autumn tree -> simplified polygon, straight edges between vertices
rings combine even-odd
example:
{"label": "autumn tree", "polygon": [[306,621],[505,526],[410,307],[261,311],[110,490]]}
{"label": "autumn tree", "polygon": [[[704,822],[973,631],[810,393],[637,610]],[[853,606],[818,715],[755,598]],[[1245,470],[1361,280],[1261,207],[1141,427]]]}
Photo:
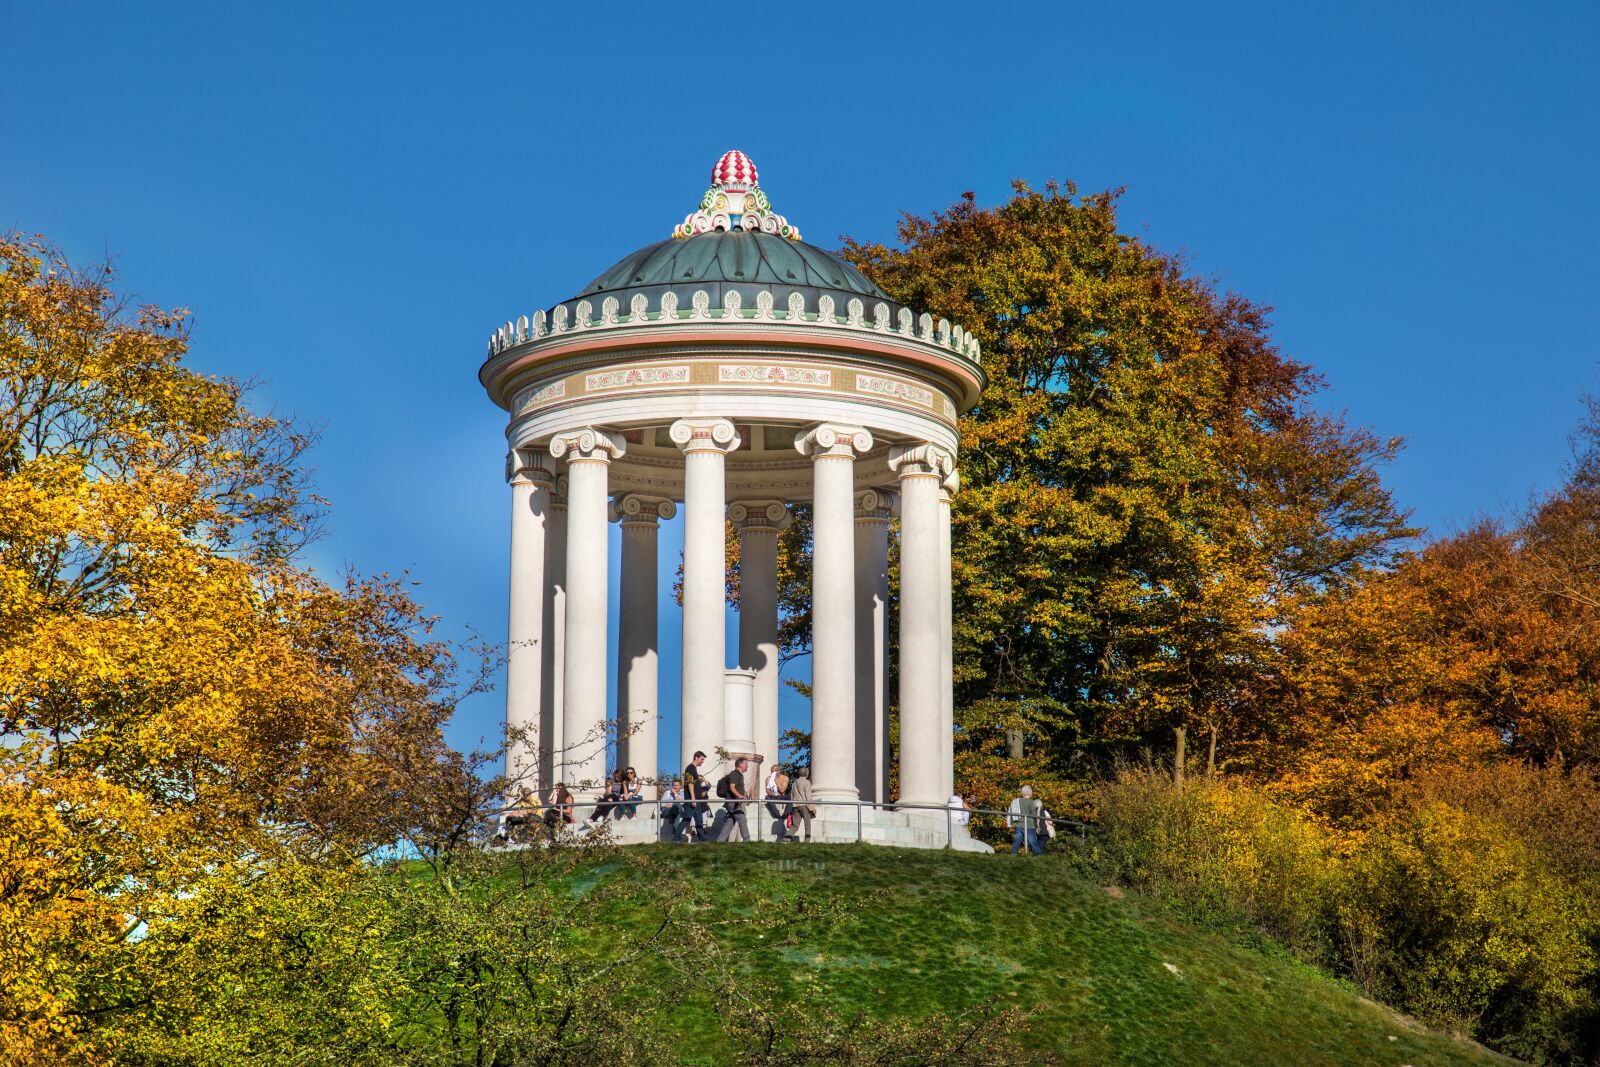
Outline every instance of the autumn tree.
{"label": "autumn tree", "polygon": [[1363,583],[1295,611],[1276,646],[1281,655],[1259,693],[1261,707],[1247,763],[1295,798],[1340,826],[1360,827],[1385,810],[1397,788],[1427,772],[1507,760],[1590,771],[1600,768],[1600,528],[1600,489],[1596,483],[1600,437],[1592,418],[1578,435],[1576,459],[1564,485],[1536,502],[1515,522],[1486,521],[1428,546],[1389,572],[1370,574]]}
{"label": "autumn tree", "polygon": [[41,240],[0,238],[0,734],[0,943],[0,1042],[25,1062],[72,1062],[110,1053],[93,1042],[95,1027],[127,1005],[108,955],[212,879],[243,878],[284,852],[356,854],[394,836],[386,824],[420,765],[450,766],[439,730],[453,703],[451,650],[427,635],[429,621],[394,580],[356,577],[331,587],[299,565],[296,554],[317,530],[321,502],[308,490],[302,456],[310,440],[289,423],[248,409],[241,383],[200,375],[182,363],[188,342],[184,312],[123,306],[110,288],[110,270],[75,271]]}
{"label": "autumn tree", "polygon": [[960,323],[981,341],[988,383],[975,410],[961,421],[960,491],[954,505],[955,652],[960,760],[969,780],[986,778],[1001,730],[1020,727],[1049,748],[1046,762],[1060,773],[1087,768],[1151,743],[1169,747],[1174,727],[1218,732],[1225,746],[1234,737],[1236,710],[1255,683],[1286,601],[1309,592],[1338,588],[1367,566],[1385,564],[1411,531],[1379,482],[1377,467],[1399,447],[1316,411],[1309,403],[1321,384],[1309,368],[1282,357],[1271,340],[1266,309],[1190,275],[1178,259],[1118,231],[1116,191],[1079,198],[1071,184],[1036,191],[1019,182],[1014,197],[996,208],[979,207],[972,196],[930,217],[905,216],[895,246],[849,240],[843,254],[897,300]]}

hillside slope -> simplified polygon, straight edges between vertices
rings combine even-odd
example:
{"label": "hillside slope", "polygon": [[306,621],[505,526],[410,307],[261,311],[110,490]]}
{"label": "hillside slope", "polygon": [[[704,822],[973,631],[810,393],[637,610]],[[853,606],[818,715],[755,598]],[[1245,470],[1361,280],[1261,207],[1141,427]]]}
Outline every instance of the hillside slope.
{"label": "hillside slope", "polygon": [[[1019,1041],[1044,1061],[1074,1064],[1162,1064],[1427,1065],[1508,1063],[1485,1050],[1426,1030],[1306,966],[1195,929],[1165,916],[1152,902],[1082,882],[1059,857],[994,857],[859,846],[652,846],[652,859],[684,869],[728,916],[747,914],[762,902],[828,894],[842,899],[843,913],[787,946],[765,946],[734,924],[723,936],[797,1002],[902,1019],[996,1002],[1018,1004],[1028,1013]],[[681,1005],[661,1017],[701,1063],[722,1062],[719,1033],[708,1016],[710,1005]],[[635,877],[626,864],[602,864],[572,888],[575,894],[603,879]]]}

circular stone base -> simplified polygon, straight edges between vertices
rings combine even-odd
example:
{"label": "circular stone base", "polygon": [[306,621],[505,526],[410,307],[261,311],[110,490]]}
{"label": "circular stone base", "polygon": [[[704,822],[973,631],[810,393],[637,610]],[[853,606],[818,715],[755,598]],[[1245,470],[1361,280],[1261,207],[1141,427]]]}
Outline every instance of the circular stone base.
{"label": "circular stone base", "polygon": [[[939,811],[901,811],[861,808],[859,827],[854,808],[819,808],[819,816],[812,820],[812,843],[862,843],[924,849],[952,848],[957,851],[991,853],[992,847],[971,837],[966,827],[949,822]],[[636,818],[606,821],[613,841],[618,844],[641,844],[665,840],[653,809],[641,808]],[[774,840],[774,822],[763,806],[753,802],[745,809],[752,840],[769,841]],[[713,801],[705,822],[708,829],[722,801]],[[804,833],[802,822],[795,833]]]}

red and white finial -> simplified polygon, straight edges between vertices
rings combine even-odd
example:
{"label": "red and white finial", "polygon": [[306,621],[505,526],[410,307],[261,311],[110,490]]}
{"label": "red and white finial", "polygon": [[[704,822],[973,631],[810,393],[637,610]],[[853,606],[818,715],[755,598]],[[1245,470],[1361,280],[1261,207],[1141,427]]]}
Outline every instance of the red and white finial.
{"label": "red and white finial", "polygon": [[730,150],[721,157],[713,168],[711,178],[711,184],[725,186],[738,185],[746,188],[758,185],[759,179],[755,166],[748,156],[737,150]]}
{"label": "red and white finial", "polygon": [[729,150],[719,159],[712,170],[712,185],[702,199],[699,210],[689,215],[682,224],[673,230],[673,238],[684,238],[707,232],[740,230],[766,233],[797,241],[801,239],[798,229],[790,225],[784,217],[773,212],[765,194],[761,191],[756,167],[749,157],[737,150]]}

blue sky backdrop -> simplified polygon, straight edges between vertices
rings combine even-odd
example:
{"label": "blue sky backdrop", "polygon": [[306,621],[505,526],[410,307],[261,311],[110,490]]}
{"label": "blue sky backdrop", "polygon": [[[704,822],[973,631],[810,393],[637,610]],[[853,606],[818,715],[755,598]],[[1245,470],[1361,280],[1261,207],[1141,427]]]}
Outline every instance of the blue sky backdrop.
{"label": "blue sky backdrop", "polygon": [[[1321,405],[1409,444],[1387,480],[1434,534],[1515,509],[1558,482],[1584,391],[1596,388],[1600,148],[1600,9],[1592,4],[814,4],[721,9],[687,5],[39,4],[0,0],[0,226],[45,233],[81,262],[115,254],[124,286],[146,301],[194,309],[193,362],[210,373],[260,379],[257,402],[320,427],[319,484],[336,506],[312,561],[322,570],[408,571],[447,632],[504,637],[508,524],[502,420],[475,382],[487,335],[501,322],[567,297],[625,253],[663,237],[697,204],[717,156],[735,146],[754,158],[772,202],[816,244],[837,248],[839,234],[890,240],[899,211],[931,212],[971,190],[987,205],[1007,197],[1011,180],[1073,179],[1083,192],[1125,185],[1122,225],[1253,300],[1272,305],[1280,346],[1327,377]],[[664,758],[675,749],[679,626],[674,606],[663,610]],[[499,730],[499,695],[469,701],[451,734],[463,746]],[[663,533],[663,571],[677,567],[679,519]],[[785,726],[807,712],[791,698]]]}

